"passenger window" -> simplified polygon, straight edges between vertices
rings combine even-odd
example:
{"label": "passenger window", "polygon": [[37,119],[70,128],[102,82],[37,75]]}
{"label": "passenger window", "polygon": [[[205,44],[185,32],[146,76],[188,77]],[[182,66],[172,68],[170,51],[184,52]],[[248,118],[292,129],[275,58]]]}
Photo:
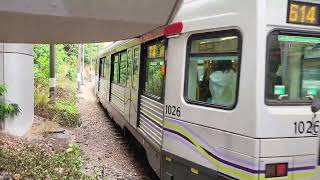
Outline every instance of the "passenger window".
{"label": "passenger window", "polygon": [[128,49],[127,54],[128,54],[128,58],[127,73],[127,77],[126,79],[127,83],[127,87],[131,87],[131,78],[132,70],[131,72],[132,67],[131,69],[132,65],[132,49]]}
{"label": "passenger window", "polygon": [[139,81],[139,72],[140,56],[140,48],[138,47],[134,49],[134,54],[133,69],[133,75],[132,80],[133,78],[133,83],[132,85],[133,89],[137,90],[138,85]]}
{"label": "passenger window", "polygon": [[234,107],[236,102],[237,88],[240,65],[240,36],[238,31],[230,31],[216,32],[192,35],[188,41],[186,79],[185,94],[189,102],[198,104],[209,105],[230,109]]}
{"label": "passenger window", "polygon": [[127,53],[126,51],[121,53],[120,54],[120,85],[125,86],[126,86],[127,65]]}
{"label": "passenger window", "polygon": [[105,76],[108,81],[109,81],[110,75],[110,63],[109,58],[105,60],[107,61],[105,62],[106,66],[106,75]]}
{"label": "passenger window", "polygon": [[103,75],[104,79],[106,79],[107,73],[107,63],[106,58],[103,58],[104,66],[104,77]]}
{"label": "passenger window", "polygon": [[106,77],[105,76],[105,59],[103,58],[101,59],[102,67],[102,73],[101,71],[102,75],[102,78]]}
{"label": "passenger window", "polygon": [[112,82],[115,83],[119,83],[119,61],[118,54],[117,54],[113,56],[114,60],[113,58],[113,77]]}
{"label": "passenger window", "polygon": [[164,43],[159,43],[155,44],[149,45],[147,47],[147,57],[146,72],[145,93],[150,95],[155,96],[159,99],[162,97],[163,87],[164,82],[163,79],[164,74],[163,74],[162,70],[164,65],[165,57],[165,48]]}
{"label": "passenger window", "polygon": [[98,69],[99,65],[98,60],[96,60],[94,61],[95,65],[95,76],[98,76],[99,74],[99,70],[98,72],[99,67]]}

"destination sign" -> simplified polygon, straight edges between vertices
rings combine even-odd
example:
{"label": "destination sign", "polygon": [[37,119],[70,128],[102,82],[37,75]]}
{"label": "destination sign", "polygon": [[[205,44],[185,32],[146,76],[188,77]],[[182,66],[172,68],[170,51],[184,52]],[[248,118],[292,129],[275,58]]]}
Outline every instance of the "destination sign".
{"label": "destination sign", "polygon": [[319,11],[320,5],[318,4],[304,2],[290,1],[289,1],[288,5],[288,9],[287,22],[290,23],[294,24],[313,25],[318,26],[320,25],[319,20]]}

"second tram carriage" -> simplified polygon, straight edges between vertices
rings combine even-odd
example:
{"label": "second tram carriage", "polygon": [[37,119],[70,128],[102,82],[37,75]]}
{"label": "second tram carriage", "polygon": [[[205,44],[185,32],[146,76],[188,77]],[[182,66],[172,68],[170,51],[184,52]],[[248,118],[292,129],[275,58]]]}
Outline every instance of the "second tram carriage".
{"label": "second tram carriage", "polygon": [[320,9],[319,1],[257,0],[186,0],[170,25],[135,39],[120,41],[108,47],[97,59],[97,96],[115,122],[125,129],[130,131],[145,148],[150,164],[161,179],[235,179],[252,180],[275,179],[316,179],[315,175],[318,157],[318,143],[319,119],[310,112],[311,101],[320,97],[320,21],[319,17]]}

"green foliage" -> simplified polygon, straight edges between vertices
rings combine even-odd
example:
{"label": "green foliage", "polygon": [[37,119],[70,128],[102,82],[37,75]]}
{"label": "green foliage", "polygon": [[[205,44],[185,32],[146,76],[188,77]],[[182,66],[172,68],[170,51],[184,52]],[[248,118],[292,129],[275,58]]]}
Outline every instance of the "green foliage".
{"label": "green foliage", "polygon": [[[6,119],[4,118],[16,116],[21,112],[21,110],[18,104],[13,103],[9,103],[7,102],[2,98],[0,100],[0,121],[4,121]],[[0,96],[3,96],[6,92],[7,94],[7,87],[5,85],[1,84],[0,85]]]}
{"label": "green foliage", "polygon": [[6,92],[7,94],[7,88],[4,84],[0,84],[0,96],[3,96]]}
{"label": "green foliage", "polygon": [[147,72],[147,76],[146,89],[147,93],[150,93],[157,96],[161,97],[162,93],[163,77],[161,73],[161,67],[163,63],[163,59],[155,59],[157,60],[149,61],[148,63]]}
{"label": "green foliage", "polygon": [[41,88],[39,87],[35,89],[34,96],[34,101],[36,110],[38,108],[48,108],[50,100],[49,96],[47,92],[45,92],[44,88]]}
{"label": "green foliage", "polygon": [[35,64],[34,68],[35,74],[35,111],[37,115],[57,121],[60,124],[64,126],[77,126],[79,123],[79,111],[77,106],[76,87],[77,65],[78,45],[70,44],[60,44],[56,45],[57,90],[57,98],[56,102],[51,102],[49,98],[49,53],[49,45],[41,45],[34,45],[35,57]]}
{"label": "green foliage", "polygon": [[[69,44],[57,44],[56,47],[56,65],[58,78],[63,78],[61,79],[67,78],[72,81],[76,80],[76,72],[77,50],[77,45]],[[36,85],[40,85],[45,87],[49,86],[49,75],[50,49],[49,45],[45,44],[37,44],[39,45],[34,45],[35,59],[34,67],[35,81]]]}
{"label": "green foliage", "polygon": [[73,143],[71,143],[66,151],[68,154],[72,154],[77,157],[80,157],[81,151],[79,144]]}
{"label": "green foliage", "polygon": [[80,148],[78,144],[70,144],[68,149],[65,151],[58,151],[50,152],[44,147],[37,146],[33,145],[29,145],[23,148],[16,149],[12,147],[10,148],[0,148],[0,159],[1,169],[10,172],[14,174],[19,174],[22,178],[27,179],[92,179],[81,172],[82,164],[80,154]]}
{"label": "green foliage", "polygon": [[84,45],[85,49],[85,56],[84,60],[86,64],[89,64],[90,62],[90,51],[93,51],[91,52],[92,54],[92,60],[94,60],[98,54],[100,50],[101,51],[103,49],[104,45],[103,43],[96,43],[94,44],[86,44]]}
{"label": "green foliage", "polygon": [[61,125],[71,127],[75,127],[79,125],[80,112],[77,106],[76,100],[72,99],[65,99],[61,100],[58,100],[52,108],[52,112],[54,113],[54,119]]}
{"label": "green foliage", "polygon": [[45,86],[49,86],[49,45],[44,45],[40,44],[42,45],[34,45],[34,50],[35,54],[34,61],[34,68],[35,84],[38,85]]}

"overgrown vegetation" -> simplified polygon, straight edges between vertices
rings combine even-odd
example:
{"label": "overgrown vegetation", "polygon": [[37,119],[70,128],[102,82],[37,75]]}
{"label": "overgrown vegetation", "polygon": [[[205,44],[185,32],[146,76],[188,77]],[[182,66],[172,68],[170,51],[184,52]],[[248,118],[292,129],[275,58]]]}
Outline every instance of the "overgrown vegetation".
{"label": "overgrown vegetation", "polygon": [[[21,111],[18,104],[7,102],[2,97],[6,92],[7,94],[7,87],[5,85],[1,84],[0,85],[0,118],[0,123],[4,121],[5,119],[6,118],[10,116],[16,116]],[[0,124],[0,128],[1,130],[1,126]]]}
{"label": "overgrown vegetation", "polygon": [[25,145],[18,148],[16,147],[5,147],[0,149],[0,160],[1,164],[0,171],[5,171],[10,172],[21,179],[53,179],[91,179],[81,172],[82,165],[80,155],[80,148],[78,144],[70,144],[68,149],[65,151],[48,151],[48,147],[37,145]]}
{"label": "overgrown vegetation", "polygon": [[[50,54],[49,45],[38,44],[40,45],[34,45],[35,57],[35,65],[34,69],[35,75],[35,114],[48,119],[56,121],[60,124],[64,126],[69,126],[73,127],[79,125],[79,111],[77,106],[76,89],[77,64],[78,52],[78,45],[70,44],[60,44],[56,45],[57,88],[57,97],[55,102],[51,103],[49,96],[49,58]],[[85,45],[85,63],[89,64],[90,54],[90,49],[92,54],[93,59],[101,48],[102,49],[103,44],[92,44],[88,45]]]}
{"label": "overgrown vegetation", "polygon": [[79,123],[79,111],[77,106],[76,89],[76,73],[77,51],[77,46],[68,44],[64,45],[60,44],[56,45],[57,87],[57,97],[55,102],[51,102],[49,96],[49,45],[34,45],[35,57],[35,114],[48,119],[56,121],[60,124],[64,126],[77,126]]}

